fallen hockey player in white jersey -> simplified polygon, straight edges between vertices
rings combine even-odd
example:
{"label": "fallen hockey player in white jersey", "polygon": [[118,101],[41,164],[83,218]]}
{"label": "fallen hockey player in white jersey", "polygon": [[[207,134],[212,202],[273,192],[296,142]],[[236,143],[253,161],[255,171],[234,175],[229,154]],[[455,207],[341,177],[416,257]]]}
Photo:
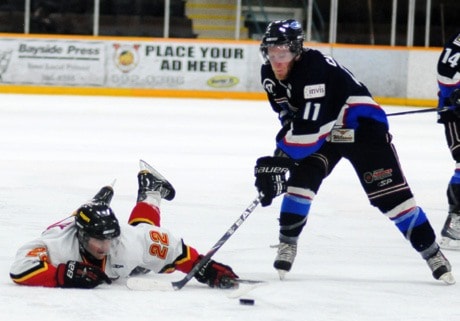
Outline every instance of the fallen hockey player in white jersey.
{"label": "fallen hockey player in white jersey", "polygon": [[[159,207],[161,199],[172,200],[176,193],[171,184],[145,162],[141,161],[141,170],[138,174],[139,189],[136,203],[129,218],[129,224],[120,224],[109,205],[114,193],[112,186],[105,186],[87,203],[83,205],[69,217],[48,227],[39,238],[27,243],[19,249],[10,271],[10,278],[19,285],[71,288],[94,288],[104,282],[108,284],[119,278],[126,278],[139,272],[170,273],[177,270],[187,274],[202,257],[195,248],[184,243],[182,239],[175,236],[165,228],[160,227],[160,211]],[[232,288],[237,286],[237,276],[229,266],[210,260],[194,275],[198,281],[217,288]]]}

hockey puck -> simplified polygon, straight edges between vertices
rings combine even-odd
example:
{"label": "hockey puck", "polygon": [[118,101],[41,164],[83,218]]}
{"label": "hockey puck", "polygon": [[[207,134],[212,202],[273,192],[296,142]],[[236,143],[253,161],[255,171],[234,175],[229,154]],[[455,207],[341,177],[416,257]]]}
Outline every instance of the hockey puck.
{"label": "hockey puck", "polygon": [[255,304],[255,300],[251,299],[243,299],[243,298],[239,300],[240,304],[243,305],[253,305]]}

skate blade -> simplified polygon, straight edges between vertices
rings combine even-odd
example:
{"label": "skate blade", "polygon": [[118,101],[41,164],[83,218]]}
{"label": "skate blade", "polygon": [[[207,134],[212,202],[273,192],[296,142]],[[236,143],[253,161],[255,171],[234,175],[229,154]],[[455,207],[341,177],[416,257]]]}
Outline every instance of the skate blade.
{"label": "skate blade", "polygon": [[277,271],[279,275],[280,280],[284,280],[285,278],[285,276],[287,272],[286,270],[277,269]]}
{"label": "skate blade", "polygon": [[446,237],[442,237],[442,238],[439,244],[442,249],[451,250],[460,250],[460,240],[456,240]]}
{"label": "skate blade", "polygon": [[440,280],[449,285],[452,285],[456,283],[456,281],[454,277],[451,272],[446,272],[448,273],[444,273],[440,278]]}

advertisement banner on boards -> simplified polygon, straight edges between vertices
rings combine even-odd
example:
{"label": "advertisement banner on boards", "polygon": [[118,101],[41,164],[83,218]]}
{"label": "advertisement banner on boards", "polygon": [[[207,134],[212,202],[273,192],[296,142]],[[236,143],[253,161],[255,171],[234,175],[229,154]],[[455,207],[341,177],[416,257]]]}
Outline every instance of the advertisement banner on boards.
{"label": "advertisement banner on boards", "polygon": [[107,50],[108,54],[108,65],[107,86],[113,87],[153,88],[172,89],[222,90],[237,91],[261,91],[261,85],[254,79],[259,79],[261,61],[258,54],[258,47],[246,44],[175,42],[171,40],[167,42],[112,42]]}
{"label": "advertisement banner on boards", "polygon": [[201,42],[161,41],[108,41],[45,39],[0,38],[0,84],[23,84],[61,86],[75,86],[119,88],[170,89],[258,92],[262,90],[260,83],[260,69],[261,61],[257,46],[250,43]]}
{"label": "advertisement banner on boards", "polygon": [[0,83],[11,84],[29,84],[48,85],[71,86],[103,86],[105,79],[105,46],[103,42],[62,40],[32,39],[0,39]]}

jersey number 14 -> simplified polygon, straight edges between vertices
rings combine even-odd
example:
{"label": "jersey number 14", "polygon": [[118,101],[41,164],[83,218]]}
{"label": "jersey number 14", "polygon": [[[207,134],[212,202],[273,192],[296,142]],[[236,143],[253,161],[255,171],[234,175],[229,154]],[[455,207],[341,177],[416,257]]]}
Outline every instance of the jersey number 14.
{"label": "jersey number 14", "polygon": [[460,58],[460,52],[455,52],[457,53],[452,54],[452,49],[448,48],[446,48],[442,60],[441,60],[443,64],[449,63],[451,68],[455,68],[458,64],[458,62]]}

